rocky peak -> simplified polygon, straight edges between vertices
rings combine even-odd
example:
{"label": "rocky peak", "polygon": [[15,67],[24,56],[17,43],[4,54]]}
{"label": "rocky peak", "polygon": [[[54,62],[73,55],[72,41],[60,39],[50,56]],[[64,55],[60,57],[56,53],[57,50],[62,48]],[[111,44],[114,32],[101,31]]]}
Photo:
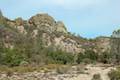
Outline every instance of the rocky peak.
{"label": "rocky peak", "polygon": [[38,14],[34,16],[29,19],[29,21],[28,21],[31,26],[34,26],[40,29],[40,30],[44,30],[50,32],[56,32],[54,31],[60,32],[67,33],[67,29],[65,27],[64,23],[61,21],[56,22],[54,19],[54,18],[47,14]]}
{"label": "rocky peak", "polygon": [[41,26],[45,26],[45,24],[48,24],[48,26],[53,26],[55,24],[55,20],[50,16],[47,14],[38,14],[30,18],[29,22],[32,24],[36,25],[34,26],[39,26],[37,25]]}
{"label": "rocky peak", "polygon": [[55,29],[55,21],[52,17],[47,14],[38,14],[34,16],[29,19],[29,22],[31,26],[34,26],[41,30],[46,30],[44,31],[53,32]]}
{"label": "rocky peak", "polygon": [[[13,37],[11,37],[6,39],[5,37],[5,40],[10,40],[10,41],[7,41],[7,48],[9,44],[10,47],[11,45],[11,41],[12,43],[14,47],[14,43],[16,46],[16,42],[13,42],[16,41],[18,41],[19,44],[19,39],[18,37],[20,37],[22,42],[21,43],[23,42],[23,46],[24,44],[28,45],[23,41],[29,42],[29,41],[33,42],[33,46],[38,47],[40,46],[35,43],[41,43],[46,47],[52,46],[54,48],[62,50],[67,52],[74,53],[78,53],[82,52],[83,53],[88,49],[92,49],[97,52],[103,51],[101,52],[103,52],[109,49],[110,49],[110,38],[108,38],[102,37],[95,40],[89,41],[86,39],[80,38],[76,36],[69,33],[68,32],[63,22],[61,21],[55,21],[55,19],[49,15],[44,13],[40,14],[38,14],[32,17],[28,20],[23,20],[22,18],[18,18],[14,20],[10,20],[6,18],[3,16],[2,15],[2,13],[0,10],[0,18],[1,16],[3,17],[1,18],[0,19],[0,26],[1,24],[6,27],[3,28],[7,29],[6,32],[1,31],[3,32],[2,33],[6,34],[4,33],[10,32],[7,34],[13,34]],[[116,35],[120,37],[119,32],[120,34],[120,30],[113,32],[113,36],[117,36]],[[22,34],[17,33],[17,31],[13,31],[15,30],[13,28],[14,28],[20,32]],[[8,28],[11,27],[13,27],[12,28]],[[12,42],[11,40],[11,39],[13,40]],[[9,37],[9,35],[7,36]],[[8,25],[5,25],[6,24]]]}

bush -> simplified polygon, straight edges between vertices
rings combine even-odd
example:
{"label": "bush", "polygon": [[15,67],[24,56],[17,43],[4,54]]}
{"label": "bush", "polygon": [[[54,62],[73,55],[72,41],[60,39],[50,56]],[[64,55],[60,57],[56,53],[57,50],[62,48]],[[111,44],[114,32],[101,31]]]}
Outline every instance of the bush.
{"label": "bush", "polygon": [[100,74],[94,74],[92,80],[102,80]]}
{"label": "bush", "polygon": [[118,70],[113,70],[108,73],[108,75],[110,78],[110,80],[120,80],[120,68],[116,69]]}
{"label": "bush", "polygon": [[10,50],[12,49],[4,49],[3,53],[1,55],[1,64],[7,65],[10,66],[18,66],[21,62],[25,60],[24,55],[23,57],[22,53],[19,53],[16,49]]}
{"label": "bush", "polygon": [[104,52],[100,54],[99,58],[100,62],[105,63],[111,63],[112,55],[113,54],[106,52]]}
{"label": "bush", "polygon": [[74,56],[70,53],[66,53],[62,51],[58,50],[59,51],[51,52],[47,53],[47,57],[53,62],[59,64],[57,63],[63,64],[72,63],[74,60]]}
{"label": "bush", "polygon": [[98,53],[96,53],[92,50],[86,50],[85,53],[85,57],[95,61],[97,61],[98,57]]}
{"label": "bush", "polygon": [[84,54],[83,53],[79,53],[78,56],[77,61],[76,61],[79,65],[81,62],[90,63],[94,61],[97,61],[98,59],[98,54],[91,50],[86,50]]}
{"label": "bush", "polygon": [[79,53],[77,57],[76,63],[77,62],[79,65],[82,61],[83,63],[83,60],[85,57],[83,53]]}

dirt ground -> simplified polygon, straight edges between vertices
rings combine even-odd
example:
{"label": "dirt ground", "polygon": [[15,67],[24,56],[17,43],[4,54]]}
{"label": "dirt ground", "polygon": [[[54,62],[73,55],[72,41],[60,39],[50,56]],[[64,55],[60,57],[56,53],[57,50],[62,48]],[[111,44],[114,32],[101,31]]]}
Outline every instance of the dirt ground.
{"label": "dirt ground", "polygon": [[100,74],[102,80],[110,80],[107,74],[109,74],[107,73],[113,69],[115,69],[115,68],[111,66],[107,66],[106,68],[106,66],[98,65],[87,65],[86,68],[87,70],[84,71],[89,74],[80,74],[76,77],[74,77],[70,79],[67,80],[91,80],[94,74]]}

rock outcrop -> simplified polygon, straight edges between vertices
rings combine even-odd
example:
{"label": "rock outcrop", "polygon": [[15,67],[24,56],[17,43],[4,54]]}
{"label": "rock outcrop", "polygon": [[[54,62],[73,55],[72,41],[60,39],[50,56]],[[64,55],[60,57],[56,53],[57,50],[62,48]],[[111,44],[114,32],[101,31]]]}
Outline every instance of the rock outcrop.
{"label": "rock outcrop", "polygon": [[47,14],[38,14],[30,18],[29,22],[31,26],[34,26],[41,30],[45,30],[46,31],[51,32],[55,31],[55,23],[56,23],[54,19],[50,16]]}
{"label": "rock outcrop", "polygon": [[67,33],[67,30],[63,22],[62,21],[58,21],[56,24],[56,31],[59,32]]}
{"label": "rock outcrop", "polygon": [[[11,41],[4,45],[7,46],[7,47],[12,46],[12,49],[15,44],[16,46],[16,43],[20,43],[19,38],[23,38],[23,40],[26,40],[26,42],[25,42],[21,40],[25,45],[27,41],[28,43],[29,42],[28,39],[31,40],[33,46],[37,46],[36,42],[37,43],[42,42],[40,43],[44,44],[44,47],[48,47],[51,46],[58,49],[71,53],[84,53],[86,49],[91,49],[95,51],[96,52],[102,52],[110,50],[110,38],[102,37],[92,41],[85,39],[81,37],[78,37],[69,33],[68,33],[67,29],[62,21],[55,21],[55,19],[49,15],[45,13],[43,14],[38,14],[32,17],[28,20],[23,20],[22,18],[18,18],[14,20],[10,20],[2,16],[2,14],[0,11],[0,25],[1,25],[5,26],[6,32],[0,32],[4,34],[6,34],[10,29],[10,33],[8,34],[13,34],[14,36],[14,38],[7,35],[1,38],[7,39],[4,37],[10,37],[10,38],[6,40],[13,40],[12,45],[11,44]],[[112,35],[116,36],[115,34]],[[118,32],[113,32],[116,33]],[[14,41],[17,40],[19,41]],[[6,25],[3,25],[4,24]],[[19,34],[19,37],[18,36]]]}
{"label": "rock outcrop", "polygon": [[29,23],[31,26],[34,26],[41,30],[43,30],[47,31],[51,33],[52,32],[56,32],[54,31],[60,32],[67,33],[67,31],[64,24],[60,21],[56,22],[52,17],[47,14],[38,14],[30,18]]}

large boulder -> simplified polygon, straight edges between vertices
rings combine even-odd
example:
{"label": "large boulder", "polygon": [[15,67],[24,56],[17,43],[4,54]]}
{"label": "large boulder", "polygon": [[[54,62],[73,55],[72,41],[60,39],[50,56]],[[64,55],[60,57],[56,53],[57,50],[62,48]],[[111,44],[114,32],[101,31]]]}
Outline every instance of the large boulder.
{"label": "large boulder", "polygon": [[63,22],[61,21],[56,22],[53,17],[52,17],[47,14],[38,14],[34,16],[29,19],[29,21],[28,21],[31,26],[34,26],[41,30],[43,30],[49,32],[53,32],[57,31],[58,32],[67,33],[67,30]]}
{"label": "large boulder", "polygon": [[38,14],[34,16],[29,19],[30,26],[31,25],[37,27],[38,29],[46,31],[51,32],[55,31],[55,23],[56,23],[54,19],[50,16],[47,14]]}

